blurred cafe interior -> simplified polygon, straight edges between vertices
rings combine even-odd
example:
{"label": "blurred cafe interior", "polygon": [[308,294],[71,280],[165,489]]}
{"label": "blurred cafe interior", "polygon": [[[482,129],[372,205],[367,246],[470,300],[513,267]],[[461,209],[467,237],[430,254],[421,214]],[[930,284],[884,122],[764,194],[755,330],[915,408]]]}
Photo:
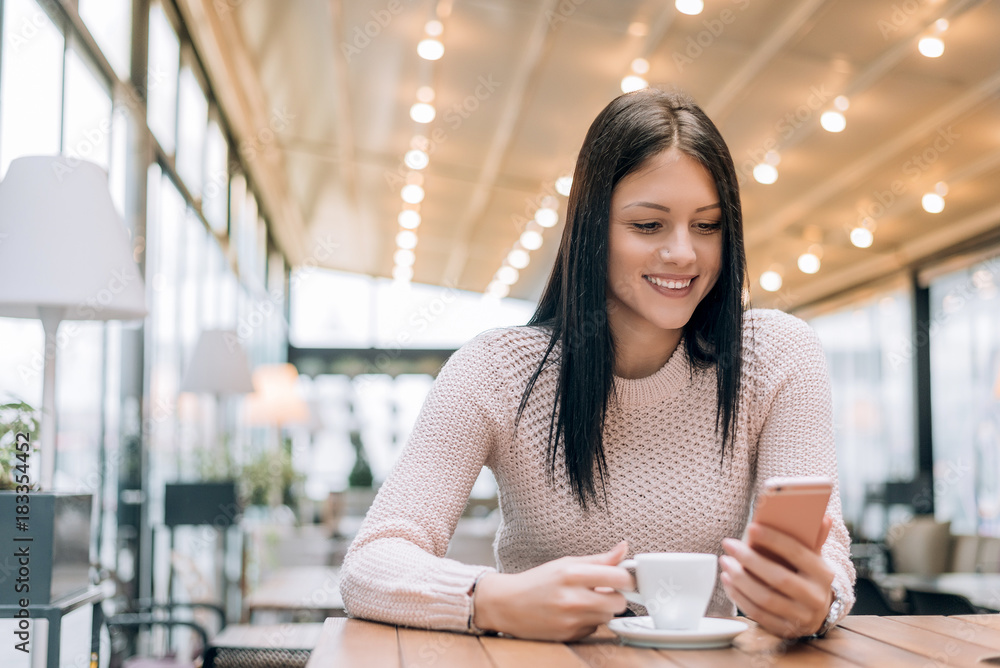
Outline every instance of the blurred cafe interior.
{"label": "blurred cafe interior", "polygon": [[[304,665],[323,619],[344,614],[337,569],[376,492],[400,453],[437,372],[453,351],[484,330],[528,321],[555,259],[577,152],[592,118],[616,95],[648,86],[686,91],[707,111],[729,143],[740,180],[752,307],[784,310],[807,321],[823,342],[832,382],[841,499],[858,574],[884,582],[895,574],[1000,573],[1000,39],[1000,3],[988,0],[283,0],[0,0],[0,385],[1,523],[14,523],[18,432],[30,432],[33,546],[40,616],[30,656],[3,642],[0,666],[106,666],[170,655],[215,665]],[[484,468],[449,547],[449,557],[491,565],[498,513],[495,481]],[[254,657],[254,628],[286,626],[287,664]],[[7,583],[0,599],[0,638],[17,631]]]}

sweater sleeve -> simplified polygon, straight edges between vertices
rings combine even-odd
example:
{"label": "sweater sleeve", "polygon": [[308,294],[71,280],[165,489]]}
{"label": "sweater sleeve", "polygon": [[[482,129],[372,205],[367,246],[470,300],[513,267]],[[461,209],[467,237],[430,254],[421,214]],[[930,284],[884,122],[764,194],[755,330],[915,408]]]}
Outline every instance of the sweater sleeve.
{"label": "sweater sleeve", "polygon": [[845,603],[841,613],[846,616],[854,602],[855,571],[850,556],[850,537],[843,521],[840,503],[830,381],[825,358],[818,336],[805,322],[785,314],[776,314],[765,347],[772,353],[759,361],[771,367],[764,400],[767,410],[757,446],[757,475],[754,498],[759,494],[765,481],[774,476],[827,476],[835,482],[827,510],[834,522],[821,554],[835,573],[834,583]]}
{"label": "sweater sleeve", "polygon": [[434,382],[402,454],[380,490],[346,556],[341,572],[341,593],[349,615],[415,627],[446,630],[467,630],[471,609],[470,588],[482,574],[495,570],[482,566],[467,565],[444,557],[451,537],[473,485],[489,457],[498,436],[497,409],[489,400],[502,395],[502,365],[498,363],[496,337],[488,333],[481,335],[452,355]]}

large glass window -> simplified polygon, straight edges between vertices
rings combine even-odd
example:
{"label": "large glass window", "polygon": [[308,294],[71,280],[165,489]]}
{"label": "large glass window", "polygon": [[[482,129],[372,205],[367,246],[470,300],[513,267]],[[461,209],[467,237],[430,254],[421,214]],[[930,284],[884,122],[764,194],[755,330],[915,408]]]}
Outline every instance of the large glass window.
{"label": "large glass window", "polygon": [[913,428],[914,420],[912,358],[910,339],[911,308],[909,290],[898,290],[855,301],[846,308],[811,319],[810,323],[820,338],[826,353],[832,385],[835,433],[838,457],[840,490],[844,517],[866,536],[880,536],[885,529],[886,517],[884,507],[867,508],[866,493],[886,482],[912,479],[916,471],[916,456]]}
{"label": "large glass window", "polygon": [[228,143],[217,120],[213,119],[209,122],[206,136],[204,185],[202,189],[202,211],[213,231],[217,233],[225,233],[227,229],[227,213],[228,199],[227,194],[229,178],[228,163]]}
{"label": "large glass window", "polygon": [[107,84],[96,76],[93,69],[74,47],[67,51],[66,68],[66,80],[63,154],[96,163],[107,169],[109,165],[112,128],[112,101]]}
{"label": "large glass window", "polygon": [[180,48],[177,36],[160,3],[155,3],[150,7],[149,22],[149,39],[147,97],[147,124],[162,147],[168,154],[172,154],[175,149],[178,96],[178,75]]}
{"label": "large glass window", "polygon": [[978,533],[986,535],[1000,535],[1000,296],[1000,259],[999,255],[991,260],[940,277],[930,283],[931,321],[928,325],[931,344],[932,422],[934,449],[935,509],[938,519],[951,520],[953,533]]}
{"label": "large glass window", "polygon": [[79,13],[106,58],[120,78],[127,81],[130,73],[130,56],[132,17],[132,0],[78,0]]}
{"label": "large glass window", "polygon": [[208,115],[208,107],[205,94],[192,67],[185,65],[180,74],[177,160],[177,170],[192,196],[199,198],[202,191],[203,168],[205,155],[205,144]]}
{"label": "large glass window", "polygon": [[21,156],[35,154],[57,154],[60,149],[60,132],[63,66],[64,38],[45,12],[32,0],[5,0],[2,6],[4,12],[2,54],[2,72],[0,76],[0,178],[4,177],[11,160]]}

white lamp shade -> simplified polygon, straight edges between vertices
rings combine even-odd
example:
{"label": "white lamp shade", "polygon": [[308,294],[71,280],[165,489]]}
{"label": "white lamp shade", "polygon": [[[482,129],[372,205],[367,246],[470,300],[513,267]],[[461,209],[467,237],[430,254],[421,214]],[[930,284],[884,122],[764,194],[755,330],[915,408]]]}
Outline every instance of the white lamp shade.
{"label": "white lamp shade", "polygon": [[40,318],[40,308],[61,309],[61,318],[69,320],[121,320],[140,319],[146,315],[144,282],[132,255],[132,248],[124,225],[111,200],[106,172],[92,162],[58,156],[30,156],[14,160],[0,186],[0,317]]}
{"label": "white lamp shade", "polygon": [[216,394],[243,394],[253,391],[251,374],[247,358],[235,331],[223,330],[205,330],[201,334],[180,385],[180,392],[200,392]]}

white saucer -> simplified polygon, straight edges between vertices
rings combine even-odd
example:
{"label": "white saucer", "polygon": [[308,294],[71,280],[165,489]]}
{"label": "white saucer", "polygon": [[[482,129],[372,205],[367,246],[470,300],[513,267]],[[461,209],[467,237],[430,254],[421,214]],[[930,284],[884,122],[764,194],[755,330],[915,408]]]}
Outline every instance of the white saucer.
{"label": "white saucer", "polygon": [[744,622],[727,619],[707,617],[701,619],[696,629],[678,630],[664,630],[656,629],[650,616],[614,618],[608,622],[608,627],[622,638],[625,643],[636,646],[666,649],[699,649],[725,647],[731,644],[732,639],[740,633],[748,629],[748,625]]}

